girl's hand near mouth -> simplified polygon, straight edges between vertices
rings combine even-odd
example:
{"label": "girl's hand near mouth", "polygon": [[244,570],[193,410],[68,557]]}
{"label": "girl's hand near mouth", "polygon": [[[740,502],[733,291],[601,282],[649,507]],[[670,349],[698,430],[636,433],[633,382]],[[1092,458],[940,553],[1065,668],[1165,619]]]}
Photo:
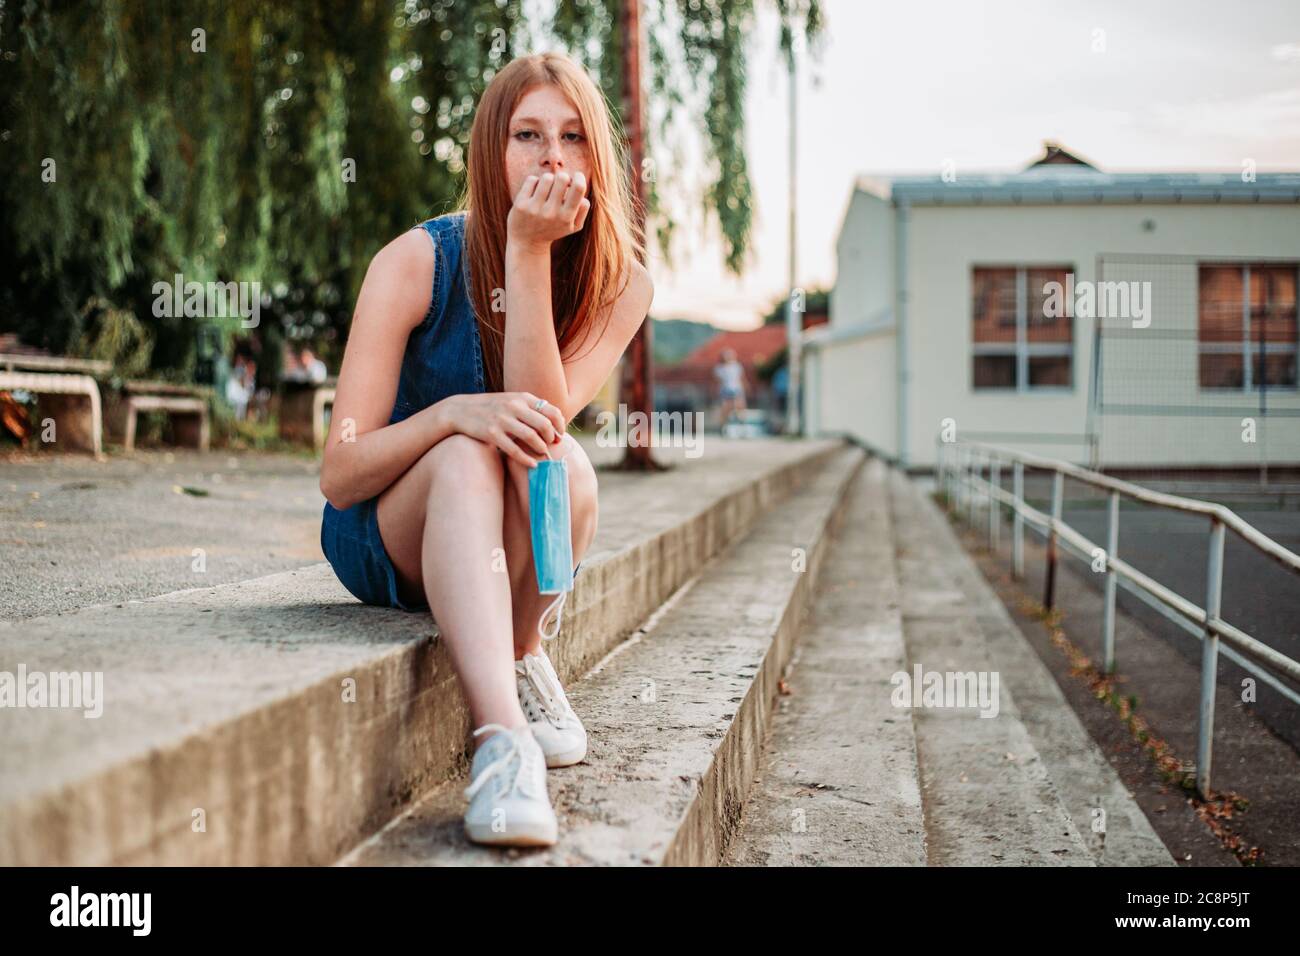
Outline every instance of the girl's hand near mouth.
{"label": "girl's hand near mouth", "polygon": [[552,242],[582,230],[592,202],[586,197],[587,182],[581,171],[571,176],[565,172],[554,174],[532,175],[526,178],[514,200],[507,222],[507,243],[536,252],[549,252]]}

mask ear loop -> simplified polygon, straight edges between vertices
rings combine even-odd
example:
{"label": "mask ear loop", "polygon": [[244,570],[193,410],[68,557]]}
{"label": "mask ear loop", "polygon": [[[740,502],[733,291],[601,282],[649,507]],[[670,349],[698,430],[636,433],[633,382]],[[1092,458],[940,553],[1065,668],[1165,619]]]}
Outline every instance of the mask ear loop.
{"label": "mask ear loop", "polygon": [[[558,636],[561,624],[563,608],[568,592],[563,590],[557,597],[543,612],[538,621],[537,629],[543,640],[551,640]],[[548,633],[545,624],[546,619],[550,614],[555,609],[555,625],[553,630]],[[551,457],[551,450],[549,445],[546,450],[549,460],[562,461],[572,450],[571,446],[566,449],[563,455],[558,458]],[[573,440],[566,432],[561,439],[560,445]]]}
{"label": "mask ear loop", "polygon": [[[561,624],[563,606],[567,597],[568,591],[558,593],[557,597],[543,612],[538,622],[538,631],[543,640],[551,640],[558,636]],[[545,620],[554,608],[556,612],[554,630],[548,633],[545,627]]]}

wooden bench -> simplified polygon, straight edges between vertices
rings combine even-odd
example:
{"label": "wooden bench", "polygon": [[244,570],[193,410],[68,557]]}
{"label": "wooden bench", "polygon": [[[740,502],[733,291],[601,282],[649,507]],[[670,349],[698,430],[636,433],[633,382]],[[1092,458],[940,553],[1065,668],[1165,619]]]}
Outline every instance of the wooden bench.
{"label": "wooden bench", "polygon": [[210,446],[210,425],[207,390],[202,388],[155,381],[132,381],[125,384],[125,451],[129,454],[134,450],[140,412],[162,411],[172,416],[176,444],[207,451]]}
{"label": "wooden bench", "polygon": [[292,382],[283,382],[279,405],[279,433],[281,438],[288,441],[305,443],[310,440],[317,451],[324,449],[327,432],[325,420],[325,410],[334,404],[337,378],[330,378],[320,385]]}
{"label": "wooden bench", "polygon": [[95,377],[111,373],[111,362],[77,359],[35,354],[0,353],[0,390],[21,390],[37,395],[37,420],[53,419],[55,426],[55,444],[64,449],[88,450],[97,455],[102,454],[103,430],[103,416],[101,396]]}

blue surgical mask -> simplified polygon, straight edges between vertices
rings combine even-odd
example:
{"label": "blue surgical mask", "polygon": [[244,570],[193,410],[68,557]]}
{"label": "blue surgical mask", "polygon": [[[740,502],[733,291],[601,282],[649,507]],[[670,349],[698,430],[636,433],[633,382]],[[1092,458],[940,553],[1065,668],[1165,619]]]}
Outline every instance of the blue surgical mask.
{"label": "blue surgical mask", "polygon": [[[541,614],[537,628],[545,641],[558,635],[565,598],[574,587],[567,465],[565,460],[540,460],[529,472],[529,515],[533,558],[540,594],[558,594],[557,599]],[[548,632],[544,622],[553,609],[556,613],[554,629]]]}

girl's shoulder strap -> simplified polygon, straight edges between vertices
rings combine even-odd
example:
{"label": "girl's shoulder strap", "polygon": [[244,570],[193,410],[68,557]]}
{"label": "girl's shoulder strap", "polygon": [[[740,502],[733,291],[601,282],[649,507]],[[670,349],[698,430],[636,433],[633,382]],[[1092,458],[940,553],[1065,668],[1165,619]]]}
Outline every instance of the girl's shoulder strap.
{"label": "girl's shoulder strap", "polygon": [[417,228],[423,229],[434,243],[435,248],[454,244],[458,246],[463,243],[465,215],[464,210],[445,214],[425,220]]}
{"label": "girl's shoulder strap", "polygon": [[456,271],[461,267],[464,236],[464,211],[457,211],[429,219],[412,228],[422,229],[427,235],[434,247],[435,263],[430,308],[424,324],[442,317]]}

